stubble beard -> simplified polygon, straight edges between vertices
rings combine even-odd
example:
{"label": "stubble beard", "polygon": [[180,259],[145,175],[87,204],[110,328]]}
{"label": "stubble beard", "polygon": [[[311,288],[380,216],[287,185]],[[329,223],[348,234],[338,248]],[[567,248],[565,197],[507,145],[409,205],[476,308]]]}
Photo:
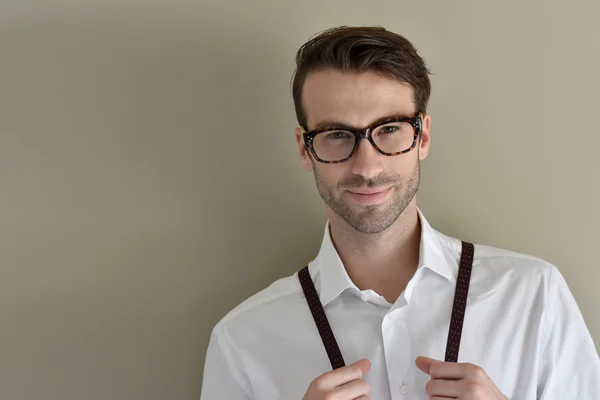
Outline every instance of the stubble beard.
{"label": "stubble beard", "polygon": [[[402,214],[417,193],[420,182],[420,163],[418,159],[410,175],[404,176],[397,174],[367,179],[357,175],[337,183],[334,190],[326,184],[322,176],[317,168],[313,168],[317,188],[322,199],[331,210],[358,232],[366,234],[374,234],[379,233],[389,228]],[[366,205],[349,204],[347,189],[363,187],[387,187],[391,185],[391,197],[381,204]]]}

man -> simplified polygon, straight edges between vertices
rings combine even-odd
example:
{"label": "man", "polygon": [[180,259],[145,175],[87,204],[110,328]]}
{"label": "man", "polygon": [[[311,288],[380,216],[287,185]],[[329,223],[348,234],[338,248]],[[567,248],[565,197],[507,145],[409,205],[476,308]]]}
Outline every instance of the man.
{"label": "man", "polygon": [[214,328],[207,353],[201,399],[255,400],[290,399],[416,399],[529,400],[600,399],[600,360],[581,313],[561,274],[554,266],[530,256],[481,245],[473,246],[434,230],[417,207],[416,196],[420,179],[420,161],[428,157],[431,119],[426,110],[431,88],[426,65],[408,40],[382,28],[342,27],[322,32],[299,49],[292,91],[300,127],[294,132],[304,169],[314,172],[317,188],[325,203],[328,219],[320,252],[305,270],[276,282],[229,312]]}

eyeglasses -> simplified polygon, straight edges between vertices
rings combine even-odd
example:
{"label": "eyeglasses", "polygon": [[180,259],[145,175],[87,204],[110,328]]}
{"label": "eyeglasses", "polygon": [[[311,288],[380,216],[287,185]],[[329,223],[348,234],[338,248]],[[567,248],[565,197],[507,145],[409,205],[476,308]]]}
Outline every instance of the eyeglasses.
{"label": "eyeglasses", "polygon": [[422,130],[422,122],[423,114],[419,113],[417,117],[396,117],[383,120],[372,126],[362,129],[353,129],[345,127],[331,127],[303,132],[305,146],[313,155],[318,162],[330,164],[341,163],[349,160],[356,151],[362,138],[366,138],[379,153],[388,156],[395,156],[409,152],[416,146],[418,137]]}

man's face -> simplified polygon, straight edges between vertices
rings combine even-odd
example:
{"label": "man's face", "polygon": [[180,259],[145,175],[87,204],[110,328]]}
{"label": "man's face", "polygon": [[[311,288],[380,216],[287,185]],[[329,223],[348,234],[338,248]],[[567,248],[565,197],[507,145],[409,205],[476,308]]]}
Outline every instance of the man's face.
{"label": "man's face", "polygon": [[[420,161],[426,157],[429,149],[430,116],[424,116],[421,141],[416,148],[407,153],[396,156],[386,156],[379,153],[368,140],[362,140],[351,159],[341,164],[325,164],[314,160],[312,154],[306,152],[300,128],[296,129],[296,138],[305,170],[313,171],[319,193],[328,207],[329,218],[339,216],[360,233],[378,233],[390,227],[413,200],[418,189],[420,178]],[[329,69],[310,74],[306,79],[303,90],[303,103],[307,118],[307,131],[336,124],[356,128],[364,128],[383,118],[397,116],[415,116],[412,88],[408,85],[372,72],[352,73]]]}

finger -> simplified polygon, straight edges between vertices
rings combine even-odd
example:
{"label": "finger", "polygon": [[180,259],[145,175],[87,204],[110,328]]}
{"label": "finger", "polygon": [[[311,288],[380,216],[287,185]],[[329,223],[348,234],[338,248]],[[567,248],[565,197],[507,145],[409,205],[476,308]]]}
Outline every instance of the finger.
{"label": "finger", "polygon": [[370,396],[362,396],[356,399],[354,400],[371,400]]}
{"label": "finger", "polygon": [[426,385],[425,389],[430,399],[436,396],[443,398],[455,398],[459,396],[464,393],[464,381],[455,380],[451,380],[431,379]]}
{"label": "finger", "polygon": [[332,394],[334,399],[354,399],[359,398],[362,396],[368,396],[370,389],[368,382],[362,379],[357,379],[359,380],[354,380],[341,386],[340,386],[333,390]]}
{"label": "finger", "polygon": [[443,362],[439,361],[431,364],[428,373],[432,379],[446,379],[450,380],[454,379],[457,380],[466,378],[468,373],[466,364],[455,363],[451,362]]}
{"label": "finger", "polygon": [[435,363],[439,363],[442,362],[428,357],[420,356],[416,358],[415,363],[418,368],[423,372],[429,375],[431,366],[435,364]]}
{"label": "finger", "polygon": [[365,373],[369,370],[371,365],[369,359],[362,359],[352,364],[327,373],[317,379],[317,384],[324,389],[329,389],[346,384],[347,383],[358,379],[362,379]]}
{"label": "finger", "polygon": [[429,400],[441,400],[456,399],[456,397],[450,398],[451,397],[436,396],[432,396],[434,397],[430,397]]}
{"label": "finger", "polygon": [[477,365],[469,363],[445,363],[438,363],[431,366],[430,371],[430,375],[432,379],[448,379],[465,380],[465,379],[482,384],[490,380],[484,369]]}
{"label": "finger", "polygon": [[370,360],[366,359],[362,359],[355,362],[354,365],[358,365],[361,370],[362,373],[361,378],[370,370],[371,366]]}

